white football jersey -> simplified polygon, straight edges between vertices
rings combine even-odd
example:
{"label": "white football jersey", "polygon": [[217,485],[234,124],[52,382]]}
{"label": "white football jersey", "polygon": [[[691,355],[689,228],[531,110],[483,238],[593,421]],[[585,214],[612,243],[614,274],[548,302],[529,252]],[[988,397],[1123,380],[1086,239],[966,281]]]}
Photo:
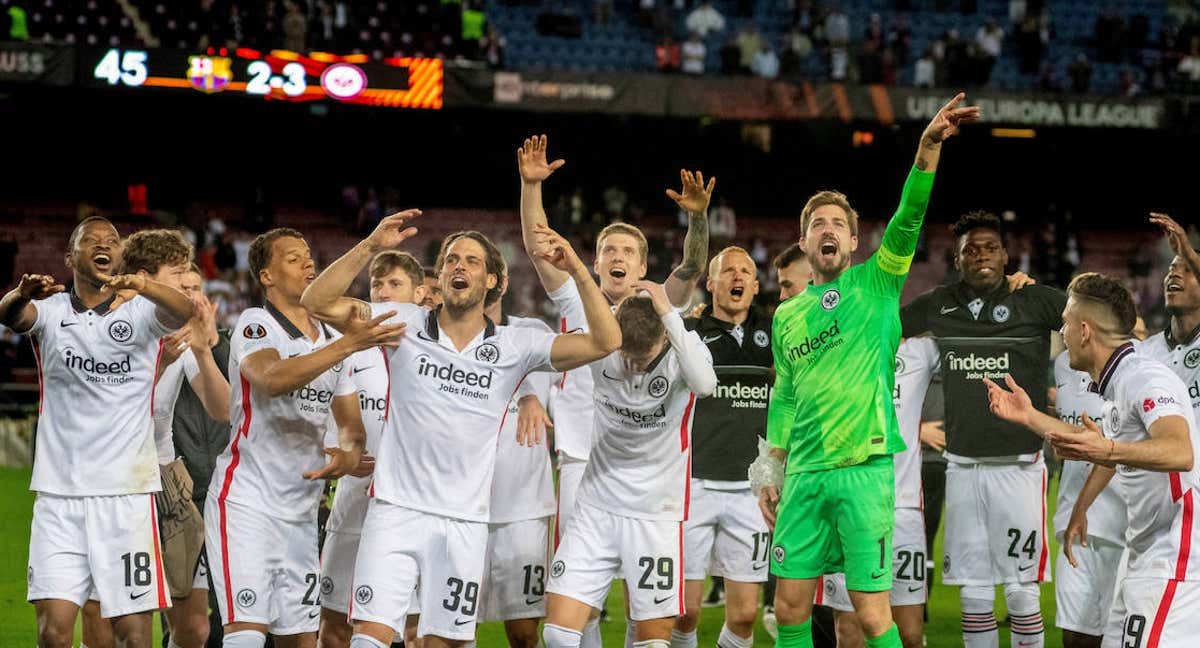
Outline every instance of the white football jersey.
{"label": "white football jersey", "polygon": [[498,437],[510,400],[526,374],[532,371],[552,371],[550,356],[555,334],[523,327],[496,326],[489,321],[479,335],[460,352],[448,336],[440,332],[436,311],[395,302],[371,304],[372,317],[394,310],[397,314],[389,322],[407,322],[407,330],[401,343],[389,351],[390,409],[381,438],[372,495],[395,505],[462,520],[488,522]]}
{"label": "white football jersey", "polygon": [[919,438],[922,408],[932,375],[939,363],[939,351],[933,338],[908,338],[901,343],[896,354],[896,374],[893,400],[901,434],[907,448],[894,456],[895,508],[922,508],[921,447]]}
{"label": "white football jersey", "polygon": [[332,416],[332,401],[336,397],[354,393],[354,384],[343,362],[327,370],[307,385],[289,393],[275,397],[253,387],[241,374],[240,365],[250,355],[266,349],[275,349],[283,360],[319,350],[331,341],[325,325],[317,324],[319,339],[312,341],[268,302],[264,308],[249,308],[239,317],[230,342],[229,373],[231,385],[231,442],[214,463],[214,485],[220,480],[219,501],[231,501],[281,520],[314,520],[323,488],[323,482],[303,479],[302,473],[320,468],[327,462],[323,451],[325,434]]}
{"label": "white football jersey", "polygon": [[[518,400],[525,395],[535,395],[545,407],[550,398],[551,382],[561,378],[561,374],[537,372],[528,375],[508,405],[498,441],[495,472],[491,492],[490,522],[500,524],[541,518],[555,514],[556,504],[552,464],[547,440],[531,447],[518,444],[516,439],[518,416]],[[538,319],[517,317],[508,317],[504,325],[508,327],[523,328],[546,333],[554,333],[545,323]]]}
{"label": "white football jersey", "polygon": [[1138,353],[1149,356],[1165,365],[1184,381],[1192,407],[1195,412],[1200,412],[1200,334],[1195,335],[1189,340],[1181,342],[1168,338],[1169,329],[1144,340],[1136,346]]}
{"label": "white football jersey", "polygon": [[[1054,375],[1057,395],[1056,404],[1059,418],[1070,425],[1082,427],[1085,413],[1100,425],[1103,419],[1104,400],[1096,393],[1088,389],[1092,379],[1087,373],[1070,369],[1068,354],[1064,351],[1054,361]],[[1111,486],[1102,491],[1088,510],[1088,535],[1114,544],[1125,545],[1126,506],[1115,488]],[[1056,537],[1061,541],[1068,525],[1073,508],[1092,469],[1092,463],[1082,461],[1064,460],[1060,480],[1053,526]]]}
{"label": "white football jersey", "polygon": [[[356,352],[346,362],[357,393],[361,418],[366,436],[366,454],[377,456],[382,428],[388,412],[388,380],[387,353],[383,348],[377,347]],[[329,530],[345,533],[359,533],[368,507],[370,485],[373,477],[358,477],[347,475],[338,479],[333,505],[325,527]],[[334,440],[336,446],[336,424]]]}
{"label": "white football jersey", "polygon": [[578,500],[611,513],[642,519],[686,521],[690,496],[690,455],[692,416],[695,398],[709,396],[717,383],[710,352],[697,333],[686,331],[679,315],[673,312],[663,318],[671,342],[643,373],[631,372],[619,351],[589,365],[595,386],[595,442],[579,488]]}
{"label": "white football jersey", "polygon": [[173,420],[174,408],[184,379],[191,383],[199,373],[198,363],[190,346],[182,352],[173,363],[162,369],[155,387],[153,416],[154,432],[159,464],[165,464],[175,460],[175,448],[173,442]]}
{"label": "white football jersey", "polygon": [[[1115,487],[1126,503],[1128,524],[1126,542],[1129,551],[1128,578],[1156,578],[1194,581],[1200,579],[1200,561],[1189,559],[1190,546],[1200,546],[1200,527],[1193,523],[1200,473],[1199,462],[1190,471],[1170,473],[1156,472],[1119,465],[1110,487]],[[1120,442],[1135,442],[1150,439],[1148,430],[1158,419],[1176,415],[1186,421],[1194,455],[1200,447],[1200,436],[1184,383],[1165,365],[1135,350],[1131,343],[1116,350],[1101,373],[1098,387],[1094,386],[1105,399],[1103,427],[1106,436]]]}
{"label": "white football jersey", "polygon": [[157,319],[155,304],[140,295],[110,311],[108,301],[88,310],[72,292],[34,301],[38,316],[31,330],[42,385],[31,490],[63,496],[104,496],[155,492],[161,489],[152,418],[153,389],[161,337],[172,332]]}
{"label": "white football jersey", "polygon": [[[593,444],[593,375],[585,366],[559,374],[553,384],[551,398],[548,408],[555,423],[554,435],[556,451],[578,460],[587,460]],[[558,310],[560,317],[560,333],[587,331],[587,323],[578,289],[573,280],[567,280],[560,288],[548,295]]]}

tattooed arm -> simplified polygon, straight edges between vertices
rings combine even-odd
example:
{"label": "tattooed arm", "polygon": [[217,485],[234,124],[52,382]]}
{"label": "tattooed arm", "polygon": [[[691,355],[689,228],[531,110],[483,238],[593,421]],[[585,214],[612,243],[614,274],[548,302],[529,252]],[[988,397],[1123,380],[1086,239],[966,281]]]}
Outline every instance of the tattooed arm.
{"label": "tattooed arm", "polygon": [[688,213],[689,224],[684,243],[684,256],[682,261],[672,272],[664,284],[667,295],[673,306],[687,306],[693,286],[702,273],[708,260],[709,227],[707,217],[707,211],[715,184],[716,179],[711,177],[706,187],[702,172],[692,173],[681,169],[683,195],[669,189],[666,194]]}

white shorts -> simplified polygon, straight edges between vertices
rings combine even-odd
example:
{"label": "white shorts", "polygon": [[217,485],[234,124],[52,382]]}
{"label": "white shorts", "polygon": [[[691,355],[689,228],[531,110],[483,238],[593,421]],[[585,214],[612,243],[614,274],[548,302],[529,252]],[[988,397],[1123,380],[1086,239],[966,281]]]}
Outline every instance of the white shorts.
{"label": "white shorts", "polygon": [[159,542],[156,505],[152,494],[70,497],[38,493],[34,504],[29,548],[27,600],[56,599],[70,601],[82,607],[92,593],[101,602],[101,617],[109,618],[171,607]]}
{"label": "white shorts", "polygon": [[321,557],[321,607],[345,614],[349,612],[355,566],[361,537],[361,533],[344,533],[327,529]]}
{"label": "white shorts", "polygon": [[209,568],[206,548],[202,547],[196,567],[193,582],[193,589],[202,589],[207,591],[210,587],[209,580]]}
{"label": "white shorts", "polygon": [[220,503],[215,495],[207,499],[204,518],[206,522],[206,546],[215,596],[224,624],[247,622],[267,625],[270,633],[276,635],[290,635],[317,631],[320,618],[320,565],[317,550],[317,523],[315,519],[300,521],[278,519],[230,501]]}
{"label": "white shorts", "polygon": [[948,464],[946,476],[945,551],[943,562],[943,582],[948,585],[987,586],[1008,583],[1029,583],[1051,581],[1051,573],[1046,532],[1046,467],[1040,460],[1032,464]]}
{"label": "white shorts", "polygon": [[[928,592],[926,576],[924,512],[914,508],[895,509],[893,541],[893,582],[889,598],[892,607],[926,604]],[[844,574],[839,573],[825,576],[823,580],[824,604],[838,611],[854,612],[845,584]]]}
{"label": "white shorts", "polygon": [[402,634],[407,615],[416,613],[409,604],[416,596],[421,612],[417,636],[431,635],[457,641],[474,639],[488,537],[487,524],[454,519],[410,509],[372,498],[363,527],[356,564],[349,615],[352,620],[382,623]]}
{"label": "white shorts", "polygon": [[556,549],[564,535],[568,524],[575,512],[577,492],[588,462],[575,459],[560,453],[558,466],[559,476],[557,487],[558,507],[554,532],[554,546]]}
{"label": "white shorts", "polygon": [[673,617],[684,613],[683,587],[684,583],[681,559],[683,539],[682,522],[640,519],[614,514],[580,502],[573,519],[554,556],[547,591],[572,598],[598,609],[603,607],[612,579],[621,577],[628,584],[630,616],[635,621]]}
{"label": "white shorts", "polygon": [[1061,550],[1055,566],[1056,627],[1091,636],[1103,636],[1115,594],[1117,574],[1124,550],[1122,546],[1091,538],[1087,547],[1078,544],[1073,547],[1073,554],[1079,563],[1079,567],[1072,567]]}
{"label": "white shorts", "polygon": [[684,522],[684,549],[687,580],[702,580],[709,574],[737,582],[756,583],[767,581],[768,561],[771,544],[771,534],[759,508],[757,499],[751,490],[719,490],[702,487],[702,481],[693,479],[688,520]]}
{"label": "white shorts", "polygon": [[545,617],[545,585],[549,563],[549,536],[552,516],[537,519],[489,525],[487,554],[484,579],[481,586],[483,595],[479,620],[483,622]]}
{"label": "white shorts", "polygon": [[1102,643],[1102,648],[1195,648],[1200,640],[1200,582],[1172,581],[1153,579],[1124,578],[1115,597]]}

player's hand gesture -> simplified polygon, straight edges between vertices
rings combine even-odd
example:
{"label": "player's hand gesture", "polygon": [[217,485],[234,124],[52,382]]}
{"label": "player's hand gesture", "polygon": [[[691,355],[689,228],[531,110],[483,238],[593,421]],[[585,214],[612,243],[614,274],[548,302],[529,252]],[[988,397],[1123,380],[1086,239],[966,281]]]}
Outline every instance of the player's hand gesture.
{"label": "player's hand gesture", "polygon": [[218,302],[210,301],[204,294],[199,294],[194,298],[195,314],[183,330],[190,331],[189,342],[196,350],[203,350],[211,347],[211,341],[217,337],[216,316],[219,306]]}
{"label": "player's hand gesture", "polygon": [[777,511],[779,503],[779,488],[776,486],[764,486],[760,492],[759,501],[760,510],[770,530],[774,532],[777,516]]}
{"label": "player's hand gesture", "polygon": [[352,473],[359,465],[363,457],[363,451],[358,449],[349,451],[336,447],[327,447],[322,450],[329,458],[328,463],[319,470],[304,472],[302,475],[304,479],[313,481],[339,478]]}
{"label": "player's hand gesture", "polygon": [[390,215],[382,219],[367,240],[373,250],[379,250],[392,249],[398,247],[405,241],[418,233],[418,229],[409,225],[410,221],[420,216],[422,212],[417,209],[407,209]]}
{"label": "player's hand gesture", "polygon": [[367,477],[372,475],[376,466],[376,458],[364,452],[358,464],[349,474],[355,477]]}
{"label": "player's hand gesture", "polygon": [[666,315],[674,310],[665,289],[664,285],[648,280],[639,280],[630,285],[636,291],[645,291],[651,299],[657,314],[661,317]]}
{"label": "player's hand gesture", "polygon": [[130,301],[144,290],[147,284],[147,276],[140,274],[130,274],[110,275],[100,274],[97,278],[109,289],[115,293],[109,308],[114,310],[124,303]]}
{"label": "player's hand gesture", "polygon": [[161,353],[159,359],[158,368],[160,372],[175,362],[189,346],[191,337],[191,329],[186,326],[163,337],[161,341],[162,345]]}
{"label": "player's hand gesture", "polygon": [[983,381],[988,391],[989,405],[992,413],[1004,420],[1023,425],[1027,423],[1028,415],[1033,409],[1032,401],[1026,391],[1018,385],[1011,375],[1005,375],[1005,382],[1011,391],[1007,391],[989,379],[984,377]]}
{"label": "player's hand gesture", "polygon": [[525,139],[523,145],[517,149],[519,175],[524,184],[536,184],[545,180],[566,163],[562,158],[549,163],[547,161],[547,138],[545,134]]}
{"label": "player's hand gesture", "polygon": [[544,224],[535,224],[534,232],[535,238],[535,255],[547,261],[558,270],[569,273],[584,265],[568,241],[556,232]]}
{"label": "player's hand gesture", "polygon": [[540,444],[544,438],[546,429],[553,427],[553,423],[549,417],[545,408],[536,395],[530,394],[521,398],[518,403],[517,441],[519,445],[531,447]]}
{"label": "player's hand gesture", "polygon": [[1036,281],[1023,272],[1018,271],[1013,274],[1006,276],[1007,283],[1010,294],[1028,286],[1036,285]]}
{"label": "player's hand gesture", "polygon": [[944,429],[944,421],[939,420],[937,421],[926,421],[921,423],[919,427],[919,442],[927,446],[932,449],[940,452],[945,450],[947,445],[946,436]]}
{"label": "player's hand gesture", "polygon": [[980,108],[976,106],[970,106],[960,107],[961,102],[965,99],[965,93],[960,92],[938,111],[925,130],[922,136],[922,141],[939,144],[958,133],[960,126],[978,121],[981,115]]}
{"label": "player's hand gesture", "polygon": [[1167,238],[1173,252],[1178,256],[1183,256],[1186,250],[1191,248],[1191,244],[1187,234],[1183,227],[1176,222],[1173,218],[1166,214],[1152,212],[1150,215],[1150,222],[1162,229]]}
{"label": "player's hand gesture", "polygon": [[370,320],[352,318],[346,322],[341,340],[354,352],[379,346],[396,347],[406,330],[406,323],[402,322],[395,324],[383,324],[384,321],[396,315],[396,311],[389,311]]}
{"label": "player's hand gesture", "polygon": [[1051,442],[1057,454],[1064,459],[1087,461],[1093,463],[1105,463],[1110,457],[1113,444],[1104,437],[1098,424],[1085,413],[1082,419],[1083,426],[1079,428],[1074,428],[1069,432],[1055,432],[1047,437]]}
{"label": "player's hand gesture", "polygon": [[1073,553],[1076,537],[1082,546],[1088,546],[1087,533],[1087,510],[1081,508],[1078,501],[1072,511],[1067,528],[1064,534],[1063,545],[1064,552],[1069,563],[1073,567],[1078,567],[1078,562]]}
{"label": "player's hand gesture", "polygon": [[677,203],[680,208],[688,212],[696,214],[703,214],[707,212],[716,181],[715,177],[711,178],[705,187],[702,171],[691,172],[681,169],[680,174],[682,185],[682,194],[670,189],[666,189],[667,196]]}
{"label": "player's hand gesture", "polygon": [[57,283],[52,276],[39,274],[23,274],[18,287],[18,292],[24,299],[41,300],[65,290],[65,286]]}

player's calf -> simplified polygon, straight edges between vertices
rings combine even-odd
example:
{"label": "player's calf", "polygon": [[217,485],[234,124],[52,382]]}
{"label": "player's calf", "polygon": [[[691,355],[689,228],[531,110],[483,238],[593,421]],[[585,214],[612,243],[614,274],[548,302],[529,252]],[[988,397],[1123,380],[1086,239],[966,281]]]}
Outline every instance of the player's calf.
{"label": "player's calf", "polygon": [[141,612],[113,618],[113,625],[115,644],[119,648],[150,648],[153,640],[153,632],[152,628],[153,612]]}
{"label": "player's calf", "polygon": [[924,641],[924,605],[904,605],[892,607],[892,614],[898,629],[902,643],[904,648],[922,648]]}
{"label": "player's calf", "polygon": [[758,583],[749,583],[733,581],[726,578],[725,582],[726,595],[725,618],[725,625],[728,630],[739,637],[748,638],[752,637],[754,624],[758,611],[758,597],[760,588]]}
{"label": "player's calf", "polygon": [[346,614],[327,608],[321,608],[321,620],[318,638],[321,648],[349,648],[354,628],[348,623]]}
{"label": "player's calf", "polygon": [[700,618],[704,584],[704,580],[686,580],[685,585],[684,604],[684,613],[676,617],[674,629],[681,634],[695,633],[699,623]]}
{"label": "player's calf", "polygon": [[38,648],[73,648],[75,618],[80,607],[69,601],[57,599],[44,599],[34,601],[38,627]]}
{"label": "player's calf", "polygon": [[208,589],[193,588],[191,594],[185,599],[175,602],[174,606],[166,611],[170,633],[169,648],[204,648],[210,632],[210,621],[208,617]]}

